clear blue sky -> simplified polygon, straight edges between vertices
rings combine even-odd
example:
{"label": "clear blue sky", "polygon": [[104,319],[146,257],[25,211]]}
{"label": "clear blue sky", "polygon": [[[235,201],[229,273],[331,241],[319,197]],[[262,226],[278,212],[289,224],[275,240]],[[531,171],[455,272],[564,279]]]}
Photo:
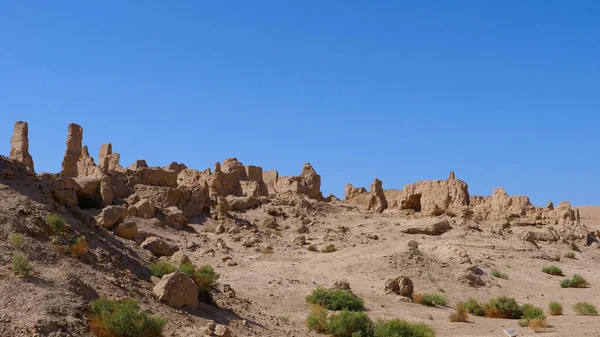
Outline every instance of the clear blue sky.
{"label": "clear blue sky", "polygon": [[345,183],[368,186],[378,176],[387,188],[400,188],[405,184],[424,179],[445,179],[451,169],[469,184],[471,195],[489,195],[496,186],[504,186],[510,194],[526,194],[538,205],[567,199],[578,205],[600,203],[600,2],[596,1],[475,1],[0,1],[0,138],[4,144],[0,152],[7,155],[14,121],[29,121],[31,148],[37,171],[59,172],[64,150],[68,122],[76,122],[84,126],[84,142],[96,158],[100,144],[111,141],[126,167],[136,159],[146,159],[150,165],[164,165],[176,160],[199,170],[230,157],[287,175],[298,174],[304,162],[311,162],[323,179],[322,191],[343,197]]}

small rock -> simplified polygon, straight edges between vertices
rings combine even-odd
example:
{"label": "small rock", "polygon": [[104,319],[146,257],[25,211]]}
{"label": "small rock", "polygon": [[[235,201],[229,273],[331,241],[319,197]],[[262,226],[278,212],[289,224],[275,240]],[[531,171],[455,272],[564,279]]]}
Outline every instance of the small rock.
{"label": "small rock", "polygon": [[122,238],[130,240],[134,239],[138,232],[138,228],[136,223],[132,222],[127,222],[129,223],[123,223],[116,226],[113,231],[115,235],[116,235]]}

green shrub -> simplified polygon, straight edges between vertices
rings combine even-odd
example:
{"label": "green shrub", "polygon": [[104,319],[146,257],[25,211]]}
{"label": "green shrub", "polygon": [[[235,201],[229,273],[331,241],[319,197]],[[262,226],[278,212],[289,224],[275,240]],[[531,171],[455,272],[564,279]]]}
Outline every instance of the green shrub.
{"label": "green shrub", "polygon": [[373,337],[435,337],[435,330],[426,324],[420,323],[412,323],[401,320],[387,320],[383,321],[378,321],[375,325]]}
{"label": "green shrub", "polygon": [[216,288],[217,284],[217,280],[219,279],[220,275],[214,271],[213,267],[209,265],[204,265],[197,269],[193,278],[193,279],[198,286],[200,293],[207,293]]}
{"label": "green shrub", "polygon": [[447,301],[446,298],[441,295],[435,294],[414,294],[413,296],[413,300],[417,303],[422,304],[428,306],[442,306],[446,305]]}
{"label": "green shrub", "polygon": [[373,336],[373,323],[369,317],[363,312],[356,312],[344,310],[336,314],[331,315],[327,320],[326,327],[328,333],[334,337],[354,337],[358,336],[365,337],[369,337]]}
{"label": "green shrub", "polygon": [[331,244],[329,245],[328,245],[320,251],[324,253],[329,253],[336,252],[338,249],[334,246],[336,245]]}
{"label": "green shrub", "polygon": [[594,316],[598,314],[597,308],[592,304],[591,303],[583,302],[578,302],[573,306],[573,310],[579,315]]}
{"label": "green shrub", "polygon": [[167,274],[173,273],[175,271],[175,267],[171,264],[169,262],[163,261],[159,261],[155,263],[151,263],[148,267],[150,271],[151,275],[160,278]]}
{"label": "green shrub", "polygon": [[589,285],[588,281],[578,274],[576,274],[570,279],[565,279],[561,281],[560,286],[563,288],[587,288]]}
{"label": "green shrub", "polygon": [[91,304],[90,329],[98,336],[131,337],[161,337],[163,328],[166,323],[166,319],[149,315],[147,311],[141,311],[137,302],[133,299],[126,299],[122,301],[116,301],[103,298],[95,299]]}
{"label": "green shrub", "polygon": [[546,266],[548,267],[543,267],[542,271],[545,273],[552,275],[562,276],[564,275],[562,271],[559,267],[555,266]]}
{"label": "green shrub", "polygon": [[21,233],[12,233],[10,236],[10,241],[12,245],[16,248],[21,248],[23,245],[25,236]]}
{"label": "green shrub", "polygon": [[178,271],[183,273],[190,278],[193,279],[196,271],[194,266],[190,264],[186,263],[187,264],[183,264],[177,269]]}
{"label": "green shrub", "polygon": [[491,299],[484,307],[485,312],[487,317],[493,318],[497,318],[518,319],[522,317],[523,311],[514,298],[510,298],[503,296]]}
{"label": "green shrub", "polygon": [[472,298],[465,302],[465,308],[467,312],[477,316],[485,316],[485,311],[483,306],[476,300]]}
{"label": "green shrub", "polygon": [[493,276],[497,278],[506,279],[508,279],[508,274],[500,272],[501,271],[493,270],[492,273]]}
{"label": "green shrub", "polygon": [[312,293],[305,298],[307,302],[319,305],[330,310],[338,311],[339,310],[360,311],[364,310],[364,301],[346,290],[332,289],[326,289],[322,287],[317,287]]}
{"label": "green shrub", "polygon": [[521,308],[522,312],[521,321],[519,322],[519,326],[526,327],[530,326],[530,321],[535,319],[536,320],[546,320],[546,315],[541,307],[537,307],[531,304],[524,304]]}
{"label": "green shrub", "polygon": [[33,267],[30,263],[29,259],[24,255],[20,254],[17,254],[13,255],[11,263],[12,263],[12,269],[14,273],[22,277],[26,277],[30,276],[32,271],[33,271]]}
{"label": "green shrub", "polygon": [[311,314],[307,317],[306,324],[308,328],[315,331],[319,333],[327,333],[327,326],[326,328],[328,314],[327,310],[322,307],[318,305],[313,305]]}
{"label": "green shrub", "polygon": [[51,232],[55,235],[57,235],[61,233],[64,229],[66,222],[61,216],[55,213],[51,213],[53,214],[49,214],[46,218],[46,223],[50,228]]}
{"label": "green shrub", "polygon": [[573,252],[569,252],[565,254],[566,259],[567,258],[574,259],[576,258],[576,254]]}
{"label": "green shrub", "polygon": [[549,309],[548,313],[553,316],[562,315],[563,313],[563,308],[561,304],[557,302],[550,302],[549,305]]}

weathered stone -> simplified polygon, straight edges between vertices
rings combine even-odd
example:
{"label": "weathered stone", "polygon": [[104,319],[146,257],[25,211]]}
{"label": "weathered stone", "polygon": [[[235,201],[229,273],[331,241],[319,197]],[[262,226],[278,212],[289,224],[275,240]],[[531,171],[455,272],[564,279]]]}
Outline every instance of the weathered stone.
{"label": "weathered stone", "polygon": [[61,177],[78,177],[78,166],[77,164],[82,153],[83,130],[81,126],[71,123],[68,127],[68,132],[66,144],[67,149],[66,150],[62,165]]}
{"label": "weathered stone", "polygon": [[306,243],[306,239],[304,235],[300,235],[293,238],[293,243],[296,244],[301,245],[305,245]]}
{"label": "weathered stone", "polygon": [[206,190],[198,188],[191,188],[183,186],[176,188],[157,186],[150,186],[137,184],[134,189],[136,194],[142,199],[148,199],[156,208],[165,209],[174,206],[183,211],[185,217],[189,217],[201,214],[205,209],[208,197],[207,198]]}
{"label": "weathered stone", "polygon": [[263,171],[263,181],[267,188],[267,193],[270,195],[274,195],[277,193],[276,190],[276,186],[278,178],[278,171],[274,170],[269,170],[271,171]]}
{"label": "weathered stone", "polygon": [[113,230],[114,234],[122,238],[132,240],[136,236],[138,232],[138,228],[136,223],[132,222],[127,222],[129,223],[123,223],[116,226]]}
{"label": "weathered stone", "polygon": [[230,337],[232,336],[230,331],[228,327],[224,325],[218,324],[215,327],[214,331],[214,335],[220,337]]}
{"label": "weathered stone", "polygon": [[194,282],[194,281],[184,274],[180,272],[175,272],[163,276],[160,282],[153,288],[153,292],[158,298],[162,302],[169,306],[177,308],[186,306],[194,309],[198,307],[198,287]]}
{"label": "weathered stone", "polygon": [[176,252],[170,257],[168,261],[172,264],[178,267],[182,265],[187,264],[191,265],[192,263],[189,257],[184,253],[180,251],[179,251],[177,252]]}
{"label": "weathered stone", "polygon": [[108,229],[112,229],[116,225],[122,222],[127,215],[127,209],[121,206],[112,206],[112,205],[103,209],[100,214],[96,218],[97,224],[102,227]]}
{"label": "weathered stone", "polygon": [[464,207],[469,205],[469,198],[468,185],[464,182],[458,179],[452,179],[448,180],[442,180],[420,181],[413,184],[405,185],[396,203],[402,209],[411,209],[415,211],[430,215],[439,215],[443,213],[453,212],[454,213],[461,212]]}
{"label": "weathered stone", "polygon": [[447,220],[432,218],[434,219],[416,219],[404,220],[399,226],[399,230],[404,233],[411,234],[440,235],[447,231],[453,229],[450,225]]}
{"label": "weathered stone", "polygon": [[157,237],[149,237],[139,246],[142,248],[150,251],[154,255],[159,257],[162,256],[171,256],[174,252],[172,247],[161,239]]}
{"label": "weathered stone", "polygon": [[369,201],[367,205],[367,209],[371,210],[377,213],[380,213],[387,209],[388,205],[382,186],[382,182],[379,179],[375,178],[373,183],[370,187],[370,196]]}
{"label": "weathered stone", "polygon": [[14,126],[13,133],[10,143],[11,145],[9,158],[22,163],[26,166],[32,170],[34,170],[34,162],[29,152],[28,126],[27,122],[17,121]]}
{"label": "weathered stone", "polygon": [[384,291],[389,294],[395,294],[406,297],[411,298],[413,297],[414,288],[413,283],[409,278],[404,276],[401,276],[396,278],[386,280],[384,286]]}
{"label": "weathered stone", "polygon": [[128,171],[129,170],[135,171],[142,168],[148,168],[148,166],[145,160],[136,160],[133,164],[127,167]]}
{"label": "weathered stone", "polygon": [[163,213],[165,217],[165,223],[169,226],[178,229],[185,227],[188,223],[186,218],[183,212],[175,206],[171,206],[164,210]]}
{"label": "weathered stone", "polygon": [[149,219],[154,217],[155,215],[155,208],[151,201],[147,199],[143,199],[139,201],[134,205],[134,206],[136,210],[136,216],[141,217],[139,218]]}

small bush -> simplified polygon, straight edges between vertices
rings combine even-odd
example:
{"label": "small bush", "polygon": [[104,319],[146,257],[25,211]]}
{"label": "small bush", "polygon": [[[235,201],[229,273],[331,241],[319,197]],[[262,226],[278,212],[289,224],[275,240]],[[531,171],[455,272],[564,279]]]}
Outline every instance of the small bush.
{"label": "small bush", "polygon": [[446,298],[440,295],[436,294],[414,294],[413,296],[413,300],[417,303],[422,304],[428,306],[442,306],[446,305],[447,301]]}
{"label": "small bush", "polygon": [[23,245],[25,236],[21,233],[12,233],[10,236],[10,241],[12,245],[16,248],[21,248]]}
{"label": "small bush", "polygon": [[557,302],[550,302],[549,304],[549,308],[548,313],[553,316],[563,315],[563,308],[561,304]]}
{"label": "small bush", "polygon": [[360,336],[369,337],[373,335],[374,325],[370,318],[363,312],[354,312],[352,311],[344,310],[336,314],[331,315],[327,320],[326,327],[328,333],[334,337],[349,337]]}
{"label": "small bush", "polygon": [[308,246],[307,249],[308,251],[317,252],[318,252],[318,248],[314,245],[312,245],[312,244]]}
{"label": "small bush", "polygon": [[212,290],[217,287],[217,280],[219,279],[220,275],[214,271],[213,267],[209,265],[204,265],[197,269],[193,278],[194,282],[198,285],[200,293],[208,293]]}
{"label": "small bush", "polygon": [[521,308],[515,300],[514,298],[510,298],[503,296],[491,299],[484,307],[484,310],[487,317],[494,318],[517,319],[521,318],[523,313]]}
{"label": "small bush", "polygon": [[542,308],[534,306],[531,304],[525,304],[521,307],[522,313],[521,320],[518,324],[522,327],[530,327],[532,320],[544,321],[545,323],[546,316],[544,313]]}
{"label": "small bush", "polygon": [[33,270],[33,266],[31,265],[29,259],[24,255],[20,254],[16,254],[14,255],[13,255],[11,263],[12,263],[12,269],[14,273],[20,276],[25,278],[30,276]]}
{"label": "small bush", "polygon": [[55,235],[62,233],[65,227],[66,221],[59,215],[55,213],[51,213],[53,214],[49,214],[46,218],[46,223],[50,228],[51,232]]}
{"label": "small bush", "polygon": [[542,271],[545,273],[552,275],[562,276],[564,275],[562,271],[559,267],[555,266],[546,266],[548,267],[543,267]]}
{"label": "small bush", "polygon": [[576,256],[575,252],[569,252],[565,254],[566,259],[567,258],[574,259],[576,258]]}
{"label": "small bush", "polygon": [[455,311],[450,314],[449,318],[450,322],[467,322],[468,317],[467,310],[465,305],[466,304],[462,302],[458,302],[455,307]]}
{"label": "small bush", "polygon": [[336,245],[331,244],[329,245],[328,245],[320,251],[323,253],[329,253],[336,252],[338,249],[334,246]]}
{"label": "small bush", "polygon": [[110,300],[105,298],[99,298],[91,302],[90,328],[97,336],[106,337],[161,337],[163,328],[166,323],[166,319],[149,315],[146,311],[140,311],[137,301],[130,299],[119,301]]}
{"label": "small bush", "polygon": [[548,325],[545,319],[531,319],[528,326],[536,333],[537,333],[548,327]]}
{"label": "small bush", "polygon": [[73,243],[70,244],[69,250],[72,255],[77,258],[79,258],[84,255],[89,251],[89,246],[86,239],[82,236],[78,236],[80,237],[75,238],[73,242]]}
{"label": "small bush", "polygon": [[375,325],[373,337],[435,337],[435,330],[426,324],[420,323],[412,323],[401,320],[388,320],[384,321],[378,321]]}
{"label": "small bush", "polygon": [[151,275],[160,278],[167,274],[173,273],[175,271],[175,267],[171,264],[169,262],[163,261],[159,261],[155,263],[151,263],[148,267],[150,271]]}
{"label": "small bush", "polygon": [[322,287],[317,287],[312,293],[305,298],[307,302],[319,305],[330,310],[338,311],[339,310],[360,311],[364,310],[364,301],[353,294],[345,290],[333,289],[326,289]]}
{"label": "small bush", "polygon": [[485,316],[485,311],[483,306],[476,300],[472,298],[465,302],[464,304],[467,312],[477,316]]}
{"label": "small bush", "polygon": [[186,263],[187,264],[183,264],[177,269],[180,273],[181,272],[190,278],[193,279],[196,271],[194,266],[190,264]]}
{"label": "small bush", "polygon": [[273,249],[271,248],[263,248],[262,250],[261,248],[261,253],[266,255],[273,254]]}
{"label": "small bush", "polygon": [[563,288],[587,288],[589,285],[588,281],[580,275],[579,274],[575,274],[571,279],[565,279],[561,281],[560,286]]}
{"label": "small bush", "polygon": [[495,270],[493,270],[492,273],[493,276],[497,278],[506,279],[508,279],[508,275],[499,271]]}
{"label": "small bush", "polygon": [[322,307],[318,305],[313,305],[311,314],[307,317],[306,324],[308,328],[315,331],[319,333],[327,333],[327,326],[326,328],[328,314],[327,310]]}
{"label": "small bush", "polygon": [[592,304],[591,303],[583,302],[578,302],[573,306],[573,310],[579,315],[594,316],[598,314],[597,308]]}

